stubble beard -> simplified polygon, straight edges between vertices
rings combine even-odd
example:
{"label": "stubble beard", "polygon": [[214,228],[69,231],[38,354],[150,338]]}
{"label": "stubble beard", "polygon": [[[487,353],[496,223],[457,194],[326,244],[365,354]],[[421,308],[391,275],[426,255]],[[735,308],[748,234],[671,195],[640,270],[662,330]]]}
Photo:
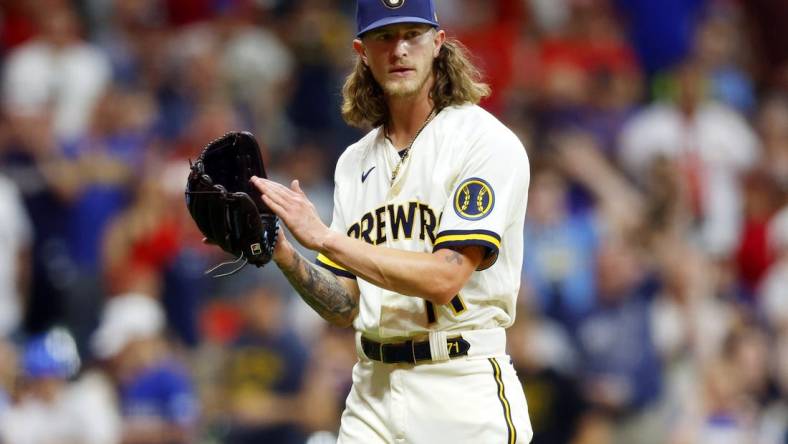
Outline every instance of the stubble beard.
{"label": "stubble beard", "polygon": [[381,86],[386,96],[393,98],[410,98],[418,95],[423,89],[429,79],[429,72],[420,78],[412,79],[397,79],[384,82]]}

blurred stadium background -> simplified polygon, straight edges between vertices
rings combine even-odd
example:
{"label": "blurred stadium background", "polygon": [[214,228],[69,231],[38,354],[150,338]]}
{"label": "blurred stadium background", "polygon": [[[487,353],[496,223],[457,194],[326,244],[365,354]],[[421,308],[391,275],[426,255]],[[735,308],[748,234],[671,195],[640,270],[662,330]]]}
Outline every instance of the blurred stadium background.
{"label": "blurred stadium background", "polygon": [[[337,0],[1,0],[0,11],[0,440],[3,444],[144,443],[332,443],[356,358],[352,332],[329,328],[294,295],[273,266],[221,280],[206,279],[202,272],[225,257],[204,245],[185,209],[182,194],[189,163],[206,142],[232,129],[251,129],[262,141],[275,179],[298,178],[327,221],[330,217],[334,160],[360,133],[344,125],[338,114],[340,84],[352,63],[353,1]],[[482,104],[517,132],[528,149],[532,165],[522,290],[516,324],[509,331],[511,356],[523,380],[538,444],[786,444],[788,439],[788,8],[782,0],[437,0],[442,26],[472,50],[495,94]]]}

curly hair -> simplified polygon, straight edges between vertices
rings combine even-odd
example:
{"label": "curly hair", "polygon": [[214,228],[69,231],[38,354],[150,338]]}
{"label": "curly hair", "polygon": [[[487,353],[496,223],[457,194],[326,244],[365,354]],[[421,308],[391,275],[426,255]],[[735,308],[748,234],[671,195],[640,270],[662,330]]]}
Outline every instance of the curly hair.
{"label": "curly hair", "polygon": [[[435,82],[430,92],[430,97],[437,110],[450,106],[469,103],[476,104],[482,99],[490,95],[490,87],[481,81],[481,71],[471,62],[467,48],[456,39],[450,38],[444,42],[437,57],[433,60],[433,71],[435,75]],[[376,127],[388,121],[389,113],[382,88],[374,78],[368,66],[358,56],[353,70],[346,78],[343,88],[342,118],[350,125],[361,128],[369,126]]]}

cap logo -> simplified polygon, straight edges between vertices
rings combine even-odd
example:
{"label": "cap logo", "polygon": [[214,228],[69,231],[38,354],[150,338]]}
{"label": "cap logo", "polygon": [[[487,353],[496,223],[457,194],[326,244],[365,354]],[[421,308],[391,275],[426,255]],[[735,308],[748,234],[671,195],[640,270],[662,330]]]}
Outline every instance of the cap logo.
{"label": "cap logo", "polygon": [[397,9],[403,6],[405,2],[405,0],[381,0],[385,6],[391,9]]}

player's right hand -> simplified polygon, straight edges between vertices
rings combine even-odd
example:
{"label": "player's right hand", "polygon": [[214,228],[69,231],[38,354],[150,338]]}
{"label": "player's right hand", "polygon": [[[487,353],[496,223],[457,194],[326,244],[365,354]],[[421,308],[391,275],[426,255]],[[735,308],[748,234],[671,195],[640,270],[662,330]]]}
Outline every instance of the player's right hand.
{"label": "player's right hand", "polygon": [[289,188],[281,184],[262,178],[253,178],[252,182],[260,190],[264,202],[280,219],[287,227],[295,239],[306,248],[315,251],[321,251],[324,241],[333,233],[321,220],[314,205],[301,189],[298,181],[294,180]]}

